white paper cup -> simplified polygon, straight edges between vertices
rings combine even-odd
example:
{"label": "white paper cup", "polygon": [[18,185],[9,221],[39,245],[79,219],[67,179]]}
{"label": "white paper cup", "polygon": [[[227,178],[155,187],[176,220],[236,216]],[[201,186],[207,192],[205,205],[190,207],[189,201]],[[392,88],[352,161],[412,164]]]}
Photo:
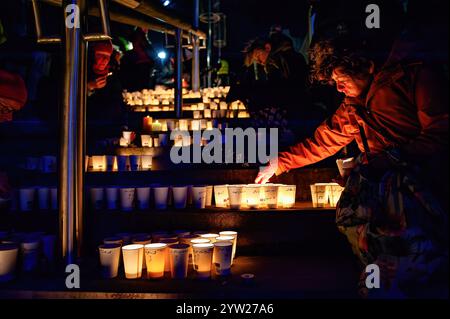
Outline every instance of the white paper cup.
{"label": "white paper cup", "polygon": [[50,188],[50,197],[51,209],[54,210],[58,210],[58,189],[56,188]]}
{"label": "white paper cup", "polygon": [[340,175],[345,178],[346,177],[350,174],[355,165],[354,162],[354,158],[352,157],[350,158],[340,159],[336,160],[336,164],[337,164]]}
{"label": "white paper cup", "polygon": [[296,185],[281,185],[283,186],[279,186],[278,195],[278,207],[289,208],[290,208],[294,207],[295,203],[296,191]]}
{"label": "white paper cup", "polygon": [[123,211],[127,211],[128,212],[133,210],[134,206],[135,192],[135,188],[121,188],[120,190],[121,208]]}
{"label": "white paper cup", "polygon": [[56,156],[42,156],[41,159],[41,171],[45,173],[49,173],[56,172],[57,166],[57,161]]}
{"label": "white paper cup", "polygon": [[5,282],[10,281],[15,278],[16,267],[17,263],[19,249],[17,245],[13,244],[0,244],[0,282]]}
{"label": "white paper cup", "polygon": [[152,147],[152,139],[150,135],[141,135],[141,143],[142,147]]}
{"label": "white paper cup", "polygon": [[151,170],[152,166],[152,155],[142,155],[141,158],[141,162],[142,170]]}
{"label": "white paper cup", "polygon": [[137,205],[138,209],[142,210],[146,210],[149,209],[150,205],[150,187],[138,187],[140,188],[136,188],[137,201]]}
{"label": "white paper cup", "polygon": [[232,274],[231,273],[232,255],[233,243],[231,242],[216,242],[214,244],[213,257],[213,261],[216,274],[220,276],[224,276]]}
{"label": "white paper cup", "polygon": [[121,248],[121,244],[103,244],[98,247],[99,251],[101,270],[101,274],[103,278],[113,278],[117,277],[118,273],[119,264]]}
{"label": "white paper cup", "polygon": [[179,238],[179,243],[183,244],[187,244],[190,246],[189,251],[189,264],[192,264],[192,247],[191,240],[199,238],[199,235],[189,234],[187,235],[180,235]]}
{"label": "white paper cup", "polygon": [[20,244],[21,250],[22,270],[26,272],[32,272],[36,270],[38,266],[40,247],[40,238],[27,238]]}
{"label": "white paper cup", "polygon": [[154,194],[154,196],[155,208],[159,210],[163,210],[167,209],[167,205],[169,188],[164,186],[157,186],[153,188]]}
{"label": "white paper cup", "polygon": [[38,206],[40,210],[49,210],[50,206],[50,192],[49,188],[45,187],[41,187],[37,189],[38,197]]}
{"label": "white paper cup", "polygon": [[42,248],[43,254],[49,263],[53,263],[55,259],[56,242],[56,238],[57,239],[55,235],[43,235],[41,238]]}
{"label": "white paper cup", "polygon": [[223,236],[229,236],[234,238],[233,243],[233,248],[232,255],[233,261],[236,255],[237,245],[238,233],[235,231],[222,231],[218,233],[220,234],[218,235]]}
{"label": "white paper cup", "polygon": [[208,207],[212,206],[212,199],[213,191],[213,187],[212,185],[208,185],[207,187],[206,185],[206,191],[205,206]]}
{"label": "white paper cup", "polygon": [[326,183],[316,183],[318,184],[310,185],[311,192],[311,196],[314,209],[315,208],[323,207],[327,205],[329,196],[328,192],[328,188]]}
{"label": "white paper cup", "polygon": [[242,207],[242,203],[243,191],[244,187],[241,185],[228,185],[228,187],[229,205],[231,209],[239,209]]}
{"label": "white paper cup", "polygon": [[119,203],[119,188],[117,187],[109,187],[105,188],[106,197],[107,207],[108,210],[114,210],[118,209]]}
{"label": "white paper cup", "polygon": [[[148,235],[143,235],[141,236],[137,236],[132,239],[132,243],[135,244],[140,244],[144,246],[151,243],[151,237]],[[145,256],[143,259],[143,264],[142,268],[145,269],[146,269],[146,265]]]}
{"label": "white paper cup", "polygon": [[192,200],[194,208],[203,209],[205,208],[206,202],[206,187],[204,186],[193,186],[192,189]]}
{"label": "white paper cup", "polygon": [[197,274],[197,279],[209,279],[211,276],[211,271],[213,252],[214,245],[210,243],[206,243],[202,244],[192,244],[193,254],[193,267]]}
{"label": "white paper cup", "polygon": [[206,239],[210,240],[211,243],[215,243],[215,239],[221,235],[214,233],[208,233],[200,235],[200,238]]}
{"label": "white paper cup", "polygon": [[264,194],[264,201],[266,206],[270,209],[276,209],[278,206],[278,190],[279,186],[277,185],[273,185],[267,184],[262,186],[262,191]]}
{"label": "white paper cup", "polygon": [[215,205],[216,207],[225,208],[229,206],[229,204],[228,185],[215,185],[214,188]]}
{"label": "white paper cup", "polygon": [[343,191],[344,191],[344,187],[341,187],[339,184],[335,183],[330,183],[329,188],[329,192],[330,206],[335,207],[336,207],[339,200]]}
{"label": "white paper cup", "polygon": [[139,244],[133,244],[127,245],[122,247],[122,251],[124,264],[125,276],[128,279],[134,279],[141,278],[142,274],[142,269],[144,254],[144,246]]}
{"label": "white paper cup", "polygon": [[91,206],[94,210],[100,210],[103,208],[104,198],[104,188],[100,188],[94,187],[96,188],[90,188],[90,192]]}
{"label": "white paper cup", "polygon": [[128,171],[129,169],[130,164],[129,163],[129,157],[125,155],[118,155],[117,158],[117,163],[118,171]]}
{"label": "white paper cup", "polygon": [[105,155],[101,155],[99,156],[92,156],[91,158],[93,167],[93,171],[98,172],[102,171],[106,171],[107,167],[107,160]]}
{"label": "white paper cup", "polygon": [[111,171],[116,171],[118,170],[117,165],[117,160],[116,156],[112,155],[108,155],[107,157],[106,155],[106,171],[113,172]]}
{"label": "white paper cup", "polygon": [[187,278],[188,265],[189,245],[185,244],[173,244],[168,246],[169,250],[170,270],[172,279],[183,279]]}
{"label": "white paper cup", "polygon": [[153,279],[160,278],[164,277],[165,264],[166,258],[167,244],[161,243],[155,243],[151,244],[144,245],[147,273],[147,277]]}
{"label": "white paper cup", "polygon": [[141,168],[141,156],[139,155],[130,155],[129,158],[130,163],[130,167],[131,171],[139,171]]}
{"label": "white paper cup", "polygon": [[130,131],[123,131],[122,134],[122,136],[126,141],[128,145],[131,144],[131,136],[132,132]]}
{"label": "white paper cup", "polygon": [[35,194],[35,188],[23,188],[19,190],[20,206],[20,210],[23,211],[29,211],[33,210],[34,206]]}
{"label": "white paper cup", "polygon": [[259,185],[248,185],[244,187],[243,196],[243,201],[247,207],[251,209],[255,209],[259,208],[261,201],[261,186]]}
{"label": "white paper cup", "polygon": [[[158,242],[161,243],[167,244],[169,247],[169,245],[178,244],[179,242],[180,241],[176,238],[168,238],[170,237],[165,238],[161,237]],[[166,253],[165,272],[170,272],[170,259],[169,250],[167,250]]]}
{"label": "white paper cup", "polygon": [[182,209],[186,208],[188,193],[188,187],[186,186],[173,186],[172,189],[173,195],[173,199],[174,207],[177,209]]}

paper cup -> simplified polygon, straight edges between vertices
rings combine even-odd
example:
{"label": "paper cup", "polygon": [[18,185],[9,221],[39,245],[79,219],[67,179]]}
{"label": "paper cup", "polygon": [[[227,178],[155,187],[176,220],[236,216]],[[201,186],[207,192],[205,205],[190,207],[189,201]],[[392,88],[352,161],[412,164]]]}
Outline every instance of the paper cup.
{"label": "paper cup", "polygon": [[120,258],[121,244],[103,244],[98,247],[99,251],[101,270],[101,276],[104,278],[113,278],[117,277],[118,273],[119,263]]}
{"label": "paper cup", "polygon": [[142,147],[152,147],[152,140],[153,140],[150,135],[141,135],[141,143]]}
{"label": "paper cup", "polygon": [[336,207],[339,200],[343,191],[344,191],[344,187],[341,187],[339,184],[335,183],[330,183],[329,186],[329,192],[330,206],[335,207]]}
{"label": "paper cup", "polygon": [[296,193],[296,185],[281,185],[283,186],[279,186],[278,195],[278,207],[289,208],[290,208],[294,207],[295,203]]}
{"label": "paper cup", "polygon": [[236,255],[237,246],[237,242],[238,234],[236,231],[222,231],[218,233],[220,234],[218,235],[223,236],[229,236],[234,238],[233,243],[233,247],[232,258],[234,259]]}
{"label": "paper cup", "polygon": [[199,238],[199,235],[189,234],[187,235],[180,235],[179,238],[179,243],[182,244],[187,244],[190,246],[189,251],[189,264],[192,264],[192,247],[191,240]]}
{"label": "paper cup", "polygon": [[[179,242],[180,241],[176,238],[160,238],[158,242],[161,243],[167,244],[169,247],[169,245],[178,244]],[[166,253],[165,272],[170,272],[170,261],[169,250],[167,250]]]}
{"label": "paper cup", "polygon": [[[133,238],[132,243],[135,244],[140,244],[144,246],[150,244],[151,242],[151,237],[148,235],[144,235],[146,236],[138,236]],[[143,263],[142,268],[145,269],[146,269],[146,265],[145,256],[143,259]]]}
{"label": "paper cup", "polygon": [[38,206],[40,210],[49,210],[50,206],[50,201],[49,203],[50,197],[50,189],[46,187],[41,187],[37,189],[38,197]]}
{"label": "paper cup", "polygon": [[16,266],[18,257],[18,253],[19,249],[17,245],[13,244],[0,244],[0,282],[5,282],[13,280],[15,278]]}
{"label": "paper cup", "polygon": [[130,163],[130,167],[131,171],[139,171],[141,167],[141,156],[139,155],[130,155],[129,158]]}
{"label": "paper cup", "polygon": [[104,188],[92,188],[90,189],[91,207],[95,210],[100,210],[103,208],[104,196]]}
{"label": "paper cup", "polygon": [[106,171],[110,172],[119,170],[118,169],[117,166],[117,160],[116,156],[112,155],[108,155],[107,157],[106,155]]}
{"label": "paper cup", "polygon": [[128,279],[136,279],[142,277],[142,269],[144,254],[144,246],[139,244],[133,244],[127,245],[122,247],[122,251],[124,264],[125,276]]}
{"label": "paper cup", "polygon": [[349,176],[351,172],[355,165],[354,162],[354,158],[352,157],[350,158],[340,159],[336,160],[336,164],[337,164],[340,175],[345,178],[345,177]]}
{"label": "paper cup", "polygon": [[205,208],[206,200],[206,187],[204,186],[195,186],[193,187],[192,188],[192,200],[194,208],[203,209]]}
{"label": "paper cup", "polygon": [[158,186],[153,188],[154,192],[154,194],[155,208],[159,210],[163,210],[167,209],[168,193],[169,189],[168,187]]}
{"label": "paper cup", "polygon": [[206,233],[208,234],[204,234],[200,235],[200,238],[206,239],[210,240],[211,243],[215,243],[215,239],[221,235],[214,233]]}
{"label": "paper cup", "polygon": [[23,188],[19,190],[20,206],[20,210],[23,211],[32,211],[34,207],[35,188]]}
{"label": "paper cup", "polygon": [[42,156],[41,159],[41,171],[45,173],[51,173],[56,172],[57,166],[57,160],[56,156]]}
{"label": "paper cup", "polygon": [[214,191],[215,203],[216,207],[225,208],[229,206],[229,204],[228,185],[215,185],[214,187]]}
{"label": "paper cup", "polygon": [[128,212],[133,210],[134,206],[135,192],[135,188],[121,188],[120,191],[121,206],[122,210]]}
{"label": "paper cup", "polygon": [[91,158],[93,167],[93,171],[98,172],[107,170],[107,160],[105,155],[100,155],[102,156],[92,156]]}
{"label": "paper cup", "polygon": [[213,190],[213,186],[209,185],[210,186],[206,186],[206,191],[205,206],[208,207],[212,206],[212,200]]}
{"label": "paper cup", "polygon": [[172,279],[183,279],[187,278],[188,264],[189,245],[185,244],[174,244],[169,246],[169,250],[170,270]]}
{"label": "paper cup", "polygon": [[255,209],[259,208],[261,201],[261,186],[259,185],[248,185],[244,187],[243,196],[243,201],[245,204],[245,206],[251,209]]}
{"label": "paper cup", "polygon": [[243,189],[245,188],[241,185],[228,185],[228,187],[229,205],[231,209],[240,209],[242,205]]}
{"label": "paper cup", "polygon": [[25,272],[32,272],[36,270],[38,266],[40,247],[40,238],[27,238],[20,244],[21,250],[22,270]]}
{"label": "paper cup", "polygon": [[213,261],[216,274],[220,276],[224,276],[232,274],[231,273],[232,253],[233,243],[231,242],[216,242],[214,244],[213,257]]}
{"label": "paper cup", "polygon": [[151,170],[152,168],[152,155],[142,155],[141,158],[142,170]]}
{"label": "paper cup", "polygon": [[316,183],[318,184],[310,185],[312,202],[314,208],[318,208],[326,206],[328,203],[329,194],[328,193],[328,188],[326,183]]}
{"label": "paper cup", "polygon": [[147,277],[153,279],[160,278],[164,277],[165,264],[166,256],[167,244],[161,243],[155,243],[151,244],[144,245],[147,273]]}
{"label": "paper cup", "polygon": [[145,210],[149,209],[150,203],[150,187],[138,187],[140,188],[136,188],[137,202],[137,207],[141,210]]}
{"label": "paper cup", "polygon": [[58,210],[58,189],[56,188],[50,188],[50,195],[51,209],[54,210]]}
{"label": "paper cup", "polygon": [[273,185],[267,184],[262,186],[262,190],[265,204],[269,209],[276,209],[278,206],[278,190],[279,186],[277,185]]}
{"label": "paper cup", "polygon": [[118,171],[128,171],[129,169],[129,157],[125,155],[118,155],[117,157],[117,161]]}
{"label": "paper cup", "polygon": [[128,145],[131,144],[131,138],[132,132],[130,131],[123,131],[122,134],[122,136],[126,141]]}
{"label": "paper cup", "polygon": [[186,186],[174,186],[172,187],[173,199],[174,207],[177,209],[182,209],[186,208],[188,193],[188,187]]}
{"label": "paper cup", "polygon": [[106,195],[107,209],[110,210],[114,210],[118,209],[119,203],[119,188],[117,187],[109,187],[105,188]]}
{"label": "paper cup", "polygon": [[193,254],[193,267],[197,274],[197,279],[209,279],[211,276],[211,269],[214,245],[210,243],[203,244],[192,244]]}

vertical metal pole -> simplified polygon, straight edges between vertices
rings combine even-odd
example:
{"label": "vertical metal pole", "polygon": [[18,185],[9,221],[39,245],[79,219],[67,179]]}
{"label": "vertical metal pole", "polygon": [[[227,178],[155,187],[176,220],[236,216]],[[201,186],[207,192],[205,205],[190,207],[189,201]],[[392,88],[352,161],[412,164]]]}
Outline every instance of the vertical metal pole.
{"label": "vertical metal pole", "polygon": [[[200,51],[199,47],[200,45],[198,36],[192,35],[193,50],[192,67],[191,82],[192,90],[197,93],[200,89],[200,72],[199,74],[200,66],[200,56],[199,51]],[[200,12],[199,0],[194,0],[194,11],[193,28],[198,30],[199,26],[199,10]]]}
{"label": "vertical metal pole", "polygon": [[211,15],[212,11],[211,0],[208,0],[208,29],[207,50],[207,68],[208,72],[207,77],[207,86],[210,88],[212,85],[212,80],[211,76],[212,74],[211,69],[212,49],[212,20]]}
{"label": "vertical metal pole", "polygon": [[[60,232],[62,247],[62,254],[68,264],[74,263],[75,259],[74,255],[76,244],[76,239],[74,235],[75,226],[76,192],[76,187],[77,181],[76,177],[77,141],[77,108],[79,101],[79,77],[81,32],[80,28],[65,26],[63,39],[64,45],[64,69],[63,92],[60,146],[59,185],[60,184],[58,195],[59,201],[59,210]],[[69,5],[76,5],[79,7],[84,7],[84,0],[63,0],[63,12],[64,22],[66,22],[66,15],[65,8]]]}
{"label": "vertical metal pole", "polygon": [[176,45],[175,78],[175,106],[176,118],[180,118],[182,114],[182,108],[183,104],[182,99],[182,31],[179,27],[176,30],[176,42],[175,47]]}

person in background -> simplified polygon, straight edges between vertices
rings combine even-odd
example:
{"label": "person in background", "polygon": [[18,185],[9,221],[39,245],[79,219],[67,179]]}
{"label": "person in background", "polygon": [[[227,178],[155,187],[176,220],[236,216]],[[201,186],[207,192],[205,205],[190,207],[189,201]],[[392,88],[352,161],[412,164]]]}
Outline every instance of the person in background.
{"label": "person in background", "polygon": [[[19,111],[26,103],[28,95],[24,80],[19,75],[2,70],[0,70],[0,123],[13,120],[13,112]],[[10,199],[10,187],[7,174],[0,171],[0,198],[5,199]]]}
{"label": "person in background", "polygon": [[334,84],[337,90],[345,94],[345,99],[336,112],[319,126],[312,136],[282,152],[259,172],[255,182],[266,183],[274,174],[278,175],[293,169],[310,165],[333,155],[355,139],[362,154],[355,159],[352,170],[343,182],[345,189],[337,205],[336,220],[339,230],[346,235],[355,253],[364,265],[375,264],[380,267],[382,288],[369,290],[364,286],[366,273],[362,271],[361,284],[361,294],[371,297],[421,298],[448,297],[448,181],[442,176],[448,177],[448,94],[445,76],[420,60],[398,59],[391,56],[386,62],[375,59],[354,39],[337,39],[320,40],[311,49],[312,76],[315,80]]}

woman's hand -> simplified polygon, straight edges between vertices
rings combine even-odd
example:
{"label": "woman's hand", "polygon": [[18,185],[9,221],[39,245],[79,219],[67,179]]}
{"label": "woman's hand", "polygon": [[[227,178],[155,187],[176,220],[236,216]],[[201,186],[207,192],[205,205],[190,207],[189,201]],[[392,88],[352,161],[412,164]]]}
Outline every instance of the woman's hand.
{"label": "woman's hand", "polygon": [[106,86],[107,80],[107,75],[106,75],[99,77],[89,82],[88,83],[87,85],[88,89],[92,91],[92,90],[104,88]]}
{"label": "woman's hand", "polygon": [[276,158],[270,160],[268,165],[263,167],[258,168],[260,169],[260,170],[255,180],[255,183],[260,184],[266,184],[273,175],[274,175],[278,168],[278,158]]}

